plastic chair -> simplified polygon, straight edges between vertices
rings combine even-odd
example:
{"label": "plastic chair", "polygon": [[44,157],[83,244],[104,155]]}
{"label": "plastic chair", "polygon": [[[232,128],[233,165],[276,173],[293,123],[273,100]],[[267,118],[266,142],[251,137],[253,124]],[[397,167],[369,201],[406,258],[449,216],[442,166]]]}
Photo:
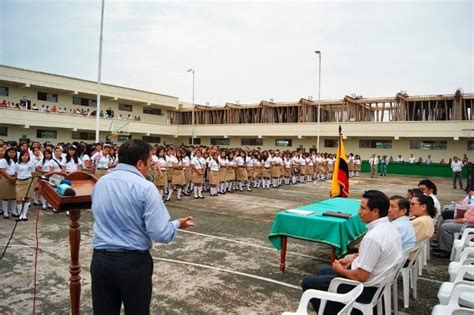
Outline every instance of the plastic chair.
{"label": "plastic chair", "polygon": [[[390,297],[390,293],[388,285],[390,286],[393,281],[395,274],[398,272],[399,264],[396,264],[397,268],[392,267],[387,269],[387,270],[371,280],[363,283],[364,287],[376,287],[377,289],[372,299],[368,304],[360,303],[356,301],[354,304],[354,308],[358,309],[365,315],[369,315],[373,314],[373,308],[377,305],[377,314],[383,314],[382,309],[382,298],[385,298],[386,308],[390,309],[390,298],[386,298],[387,296]],[[338,285],[345,284],[354,285],[354,281],[349,279],[341,278],[334,278],[330,284],[329,291],[333,292],[337,292]],[[385,290],[387,287],[388,293]]]}
{"label": "plastic chair", "polygon": [[309,303],[311,299],[316,298],[321,300],[320,306],[317,314],[323,314],[327,301],[331,301],[346,304],[344,308],[337,315],[349,315],[353,308],[354,303],[358,296],[362,293],[363,289],[363,284],[356,281],[347,280],[352,282],[355,287],[350,291],[344,294],[335,292],[324,291],[312,289],[306,290],[303,294],[300,300],[298,308],[296,312],[285,312],[281,314],[286,315],[308,315],[307,308]]}
{"label": "plastic chair", "polygon": [[430,244],[430,239],[427,239],[419,242],[421,248],[420,257],[417,264],[418,268],[418,275],[421,276],[422,274],[422,270],[425,265],[427,265],[427,261],[429,260]]}
{"label": "plastic chair", "polygon": [[474,272],[474,266],[461,266],[453,282],[443,282],[438,291],[438,295],[437,296],[440,304],[444,305],[448,305],[450,295],[454,288],[460,284],[465,284],[471,287],[470,292],[465,292],[461,295],[461,299],[465,301],[463,305],[471,307],[474,307],[474,297],[471,296],[474,294],[474,282],[470,281],[465,281],[464,279],[466,274],[470,272]]}
{"label": "plastic chair", "polygon": [[[409,302],[410,284],[413,291],[413,297],[417,300],[417,281],[418,279],[417,266],[420,261],[421,253],[423,244],[419,244],[413,248],[406,251],[404,254],[410,254],[415,253],[407,266],[400,269],[400,273],[402,274],[404,306],[404,308],[409,308]],[[394,305],[394,311],[398,313],[398,284],[397,282],[398,274],[393,283],[394,285],[393,293]]]}
{"label": "plastic chair", "polygon": [[459,298],[463,292],[469,292],[473,290],[473,286],[462,283],[460,283],[454,287],[449,297],[449,302],[445,305],[439,304],[434,307],[432,311],[432,315],[460,314],[474,314],[474,309],[463,307],[459,304]]}
{"label": "plastic chair", "polygon": [[[453,282],[461,266],[468,265],[474,265],[474,247],[468,247],[463,250],[460,257],[459,261],[454,261],[449,263],[448,268],[448,272],[450,276],[450,282]],[[469,277],[472,280],[474,280],[474,274],[470,273],[469,274],[465,276]]]}
{"label": "plastic chair", "polygon": [[462,249],[469,246],[474,246],[474,228],[465,228],[460,239],[456,239],[454,240],[451,253],[451,258],[450,256],[451,261],[459,261],[459,259]]}

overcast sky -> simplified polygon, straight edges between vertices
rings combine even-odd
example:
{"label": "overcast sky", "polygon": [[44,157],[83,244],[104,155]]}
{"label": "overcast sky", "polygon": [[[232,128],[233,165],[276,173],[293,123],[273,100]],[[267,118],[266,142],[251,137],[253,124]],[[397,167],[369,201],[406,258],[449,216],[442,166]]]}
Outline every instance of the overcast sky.
{"label": "overcast sky", "polygon": [[[196,103],[222,105],[226,102],[254,103],[272,98],[276,101],[294,101],[310,95],[317,99],[318,60],[314,50],[322,50],[322,74],[321,99],[337,99],[353,93],[367,97],[392,96],[405,89],[410,95],[452,93],[458,88],[463,88],[464,92],[474,92],[474,12],[473,1],[402,1],[287,2],[271,1],[260,2],[212,1],[106,1],[105,11],[102,82],[126,86],[176,96],[185,101],[192,101],[192,76],[186,69],[194,67],[196,84],[195,97]],[[97,80],[98,51],[100,18],[100,0],[90,1],[65,0],[51,1],[0,0],[0,64],[93,80]]]}

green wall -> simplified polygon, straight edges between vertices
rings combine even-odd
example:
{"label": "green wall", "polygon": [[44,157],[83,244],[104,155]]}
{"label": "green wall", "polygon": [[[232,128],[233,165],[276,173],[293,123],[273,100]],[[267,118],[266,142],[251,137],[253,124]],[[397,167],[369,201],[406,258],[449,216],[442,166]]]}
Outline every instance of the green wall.
{"label": "green wall", "polygon": [[[387,165],[387,174],[417,175],[429,177],[435,176],[440,177],[452,177],[452,172],[451,167],[447,164],[443,165],[437,164],[425,165],[427,164],[418,164],[402,163],[392,162]],[[370,166],[367,160],[362,161],[361,172],[370,172]],[[468,168],[464,167],[462,173],[462,178],[467,178],[467,169]],[[380,166],[378,166],[378,172],[380,175]]]}

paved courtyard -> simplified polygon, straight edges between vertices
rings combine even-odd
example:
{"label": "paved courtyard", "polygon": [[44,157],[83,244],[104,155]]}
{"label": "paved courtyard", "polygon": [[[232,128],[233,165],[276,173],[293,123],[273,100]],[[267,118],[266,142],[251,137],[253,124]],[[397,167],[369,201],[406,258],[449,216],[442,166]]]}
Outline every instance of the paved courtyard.
{"label": "paved courtyard", "polygon": [[[329,247],[319,244],[289,239],[286,273],[279,272],[279,253],[272,246],[267,237],[276,212],[284,209],[293,208],[328,198],[330,182],[317,182],[266,190],[228,194],[215,198],[207,197],[203,200],[185,198],[181,201],[174,200],[166,204],[173,218],[189,215],[193,216],[196,224],[194,228],[180,232],[175,242],[168,245],[155,244],[151,252],[155,260],[153,277],[152,314],[220,314],[227,313],[250,314],[278,314],[287,310],[296,310],[301,293],[299,286],[303,277],[317,270],[321,264],[327,263]],[[43,314],[69,314],[68,267],[69,263],[68,218],[63,214],[54,214],[49,211],[39,214],[39,244],[36,312]],[[31,313],[33,306],[33,292],[35,229],[35,211],[29,213],[30,220],[19,224],[4,259],[0,263],[0,314],[22,314]],[[407,313],[429,314],[431,309],[437,302],[436,295],[441,282],[447,280],[447,259],[432,258],[419,281],[419,300],[410,300],[410,309],[404,311],[401,298],[399,309]],[[363,191],[371,189],[382,189],[387,195],[400,194],[405,195],[407,189],[414,187],[421,178],[413,176],[391,176],[372,179],[363,173],[361,178],[351,179],[351,196],[358,199]],[[83,211],[81,218],[82,243],[80,255],[82,284],[81,309],[83,314],[92,314],[89,266],[91,258],[92,215],[91,211]],[[463,197],[465,192],[452,189],[449,178],[434,178],[441,203],[445,204]],[[0,248],[2,252],[14,225],[14,221],[0,219]]]}

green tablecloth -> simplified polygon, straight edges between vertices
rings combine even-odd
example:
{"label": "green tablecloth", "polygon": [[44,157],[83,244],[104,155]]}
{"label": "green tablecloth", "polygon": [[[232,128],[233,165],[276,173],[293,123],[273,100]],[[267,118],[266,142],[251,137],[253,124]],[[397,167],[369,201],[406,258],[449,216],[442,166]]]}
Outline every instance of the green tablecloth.
{"label": "green tablecloth", "polygon": [[[341,198],[333,198],[297,208],[299,210],[310,210],[315,212],[309,215],[296,214],[283,211],[277,213],[271,230],[269,234],[269,239],[278,251],[281,247],[281,236],[285,236],[315,242],[323,243],[334,247],[336,257],[342,257],[347,251],[347,247],[350,243],[363,235],[366,231],[365,225],[359,218],[358,212],[360,201],[355,199]],[[324,211],[338,211],[352,214],[351,219],[347,219],[325,216],[321,216]]]}

